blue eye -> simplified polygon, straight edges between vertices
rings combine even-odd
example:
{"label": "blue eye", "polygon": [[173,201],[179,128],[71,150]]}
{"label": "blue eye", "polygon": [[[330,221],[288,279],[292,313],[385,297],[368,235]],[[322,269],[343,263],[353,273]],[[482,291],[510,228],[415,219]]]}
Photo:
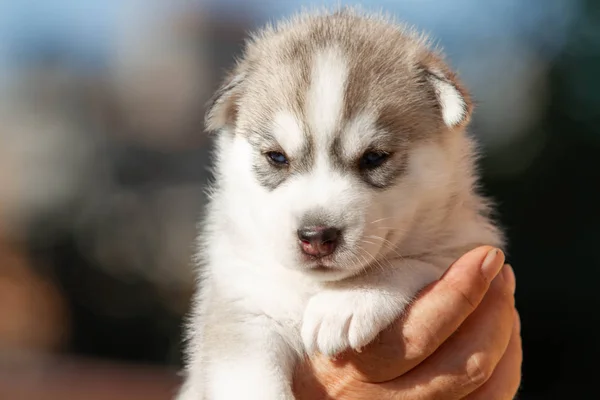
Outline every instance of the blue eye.
{"label": "blue eye", "polygon": [[388,159],[390,154],[382,151],[369,151],[365,152],[360,161],[360,169],[372,169],[376,168],[380,166]]}
{"label": "blue eye", "polygon": [[273,163],[277,165],[287,165],[288,161],[286,157],[283,153],[279,152],[272,151],[267,153],[266,154],[269,160]]}

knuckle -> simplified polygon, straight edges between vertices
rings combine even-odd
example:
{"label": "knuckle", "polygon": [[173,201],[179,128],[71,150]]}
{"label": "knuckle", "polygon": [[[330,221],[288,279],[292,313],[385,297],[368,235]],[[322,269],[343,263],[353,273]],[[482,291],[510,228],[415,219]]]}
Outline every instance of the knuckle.
{"label": "knuckle", "polygon": [[465,381],[465,385],[474,388],[480,387],[489,380],[493,373],[495,366],[490,357],[483,353],[474,353],[467,360],[463,376]]}
{"label": "knuckle", "polygon": [[494,290],[490,290],[488,296],[492,297],[491,301],[492,300],[499,304],[499,306],[508,309],[506,310],[511,310],[511,314],[515,306],[515,298],[513,294],[505,290],[504,291],[505,287],[501,287]]}
{"label": "knuckle", "polygon": [[420,334],[416,335],[405,336],[405,352],[408,357],[420,359],[425,358],[434,352],[442,341],[438,333],[434,332],[430,327],[425,325],[421,327]]}
{"label": "knuckle", "polygon": [[475,310],[488,291],[488,284],[480,274],[475,278],[469,280],[468,284],[458,281],[446,281],[447,289],[452,293],[451,297],[456,298],[469,313]]}
{"label": "knuckle", "polygon": [[474,311],[477,307],[483,296],[483,289],[480,294],[479,291],[475,291],[463,290],[456,287],[452,287],[452,288],[456,294],[461,300],[464,306],[468,309],[469,313]]}

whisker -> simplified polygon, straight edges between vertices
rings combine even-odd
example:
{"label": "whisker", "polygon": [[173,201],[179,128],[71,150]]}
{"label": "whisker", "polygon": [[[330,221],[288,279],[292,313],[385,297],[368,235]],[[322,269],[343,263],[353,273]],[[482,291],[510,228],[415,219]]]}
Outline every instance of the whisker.
{"label": "whisker", "polygon": [[377,245],[375,244],[377,243],[369,241],[362,239],[361,238],[361,242],[373,245]]}
{"label": "whisker", "polygon": [[368,238],[381,240],[384,247],[393,252],[400,258],[404,258],[397,250],[394,244],[388,240],[382,237],[376,236],[370,235],[372,236],[367,236]]}
{"label": "whisker", "polygon": [[362,253],[362,252],[366,251],[360,246],[358,246],[360,253],[357,255],[361,257],[364,263],[362,268],[362,272],[366,271],[370,264],[367,259],[366,259]]}
{"label": "whisker", "polygon": [[396,217],[383,217],[385,218],[381,218],[371,222],[369,223],[372,224],[386,220],[392,219]]}
{"label": "whisker", "polygon": [[[376,262],[379,267],[380,267],[382,271],[385,271],[385,268],[383,264],[381,264],[380,260],[379,260],[371,254],[371,253],[364,249],[365,248],[360,247],[361,250],[363,251],[372,258],[374,262]],[[386,259],[385,261],[387,261]]]}
{"label": "whisker", "polygon": [[361,264],[361,260],[357,254],[353,254],[353,257],[355,261],[356,265],[361,267],[361,270],[364,270],[365,266],[364,265],[364,260]]}
{"label": "whisker", "polygon": [[[365,243],[373,245],[377,245],[376,243],[361,239],[361,243]],[[366,252],[375,260],[378,260],[373,255],[369,253],[366,249],[362,248],[362,250]],[[384,243],[382,243],[383,247],[385,248],[386,244]],[[389,244],[387,248],[389,248],[392,251],[394,251],[394,249],[390,248],[389,247]],[[398,254],[399,258],[400,256],[401,255],[396,252]],[[383,260],[387,262],[389,261],[387,260]]]}

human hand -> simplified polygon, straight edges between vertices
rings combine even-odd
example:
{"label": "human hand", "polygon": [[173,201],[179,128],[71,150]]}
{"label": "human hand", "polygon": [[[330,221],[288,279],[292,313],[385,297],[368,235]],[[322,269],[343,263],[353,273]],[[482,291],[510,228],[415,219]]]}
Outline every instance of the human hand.
{"label": "human hand", "polygon": [[297,366],[294,382],[294,391],[297,398],[314,400],[325,399],[363,400],[380,399],[472,399],[501,400],[514,398],[520,384],[522,356],[519,316],[514,306],[515,277],[511,267],[504,264],[504,254],[488,246],[482,246],[466,254],[453,264],[441,279],[426,287],[401,318],[360,353],[345,352],[332,361],[323,356],[317,356]]}

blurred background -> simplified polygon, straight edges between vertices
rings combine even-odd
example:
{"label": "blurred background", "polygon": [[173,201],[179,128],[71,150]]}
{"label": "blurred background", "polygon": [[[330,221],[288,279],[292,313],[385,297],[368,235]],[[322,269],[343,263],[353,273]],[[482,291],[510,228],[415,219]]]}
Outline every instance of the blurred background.
{"label": "blurred background", "polygon": [[[203,206],[210,143],[202,128],[205,103],[240,50],[246,31],[308,6],[334,2],[221,0],[208,1],[100,0],[4,0],[0,2],[0,400],[167,399],[175,392],[181,360],[181,324],[193,289],[190,259],[196,221]],[[445,49],[450,61],[473,92],[477,107],[471,130],[486,151],[481,163],[485,191],[498,201],[501,219],[510,236],[509,259],[518,274],[517,303],[522,319],[525,358],[522,399],[592,398],[596,388],[600,296],[600,144],[600,3],[594,0],[418,0],[367,1],[367,9],[384,9],[432,34]]]}

